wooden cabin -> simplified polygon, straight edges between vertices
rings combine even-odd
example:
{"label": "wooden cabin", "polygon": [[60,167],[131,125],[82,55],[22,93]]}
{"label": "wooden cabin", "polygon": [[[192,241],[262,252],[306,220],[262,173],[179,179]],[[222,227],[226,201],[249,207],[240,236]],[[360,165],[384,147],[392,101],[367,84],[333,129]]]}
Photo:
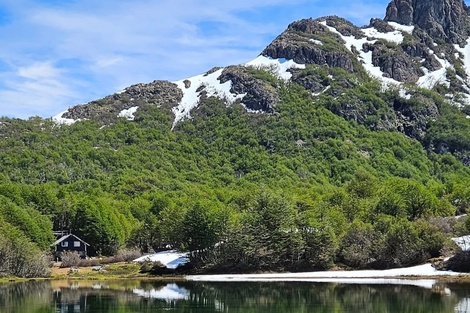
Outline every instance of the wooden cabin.
{"label": "wooden cabin", "polygon": [[62,236],[51,245],[55,250],[54,254],[55,258],[60,258],[61,253],[65,251],[76,251],[82,259],[87,257],[87,247],[90,245],[75,235],[73,234],[68,234]]}

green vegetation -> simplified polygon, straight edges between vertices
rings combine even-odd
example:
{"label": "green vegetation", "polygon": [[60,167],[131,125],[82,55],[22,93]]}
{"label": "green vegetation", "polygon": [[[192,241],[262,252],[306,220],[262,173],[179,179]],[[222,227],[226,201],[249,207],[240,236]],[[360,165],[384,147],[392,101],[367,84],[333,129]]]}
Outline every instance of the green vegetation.
{"label": "green vegetation", "polygon": [[[394,89],[383,93],[379,84],[337,69],[310,66],[305,73],[331,83],[334,93],[325,93],[313,100],[311,94],[298,85],[273,81],[273,76],[258,69],[250,69],[259,79],[265,79],[278,89],[281,98],[274,115],[247,113],[241,105],[226,106],[221,99],[207,98],[191,114],[194,118],[179,123],[174,131],[170,131],[173,116],[169,110],[142,103],[134,121],[121,120],[105,126],[95,121],[82,121],[69,126],[36,117],[25,120],[2,118],[0,126],[0,226],[0,255],[18,253],[7,260],[38,259],[53,241],[52,230],[71,230],[91,245],[90,253],[110,256],[124,246],[136,247],[145,252],[167,246],[192,250],[191,256],[199,268],[216,271],[290,270],[327,268],[338,262],[353,267],[372,267],[383,268],[415,264],[438,255],[448,240],[430,221],[430,217],[442,217],[466,212],[470,201],[470,169],[465,166],[470,146],[470,123],[460,111],[445,102],[435,92],[416,90],[422,98],[401,99]],[[393,121],[397,102],[412,114],[423,114],[430,105],[437,107],[439,113],[431,119],[423,119],[424,136],[413,139],[391,128],[382,127],[386,121]],[[0,264],[0,275],[36,276],[39,272],[23,273],[10,267],[11,261]]]}

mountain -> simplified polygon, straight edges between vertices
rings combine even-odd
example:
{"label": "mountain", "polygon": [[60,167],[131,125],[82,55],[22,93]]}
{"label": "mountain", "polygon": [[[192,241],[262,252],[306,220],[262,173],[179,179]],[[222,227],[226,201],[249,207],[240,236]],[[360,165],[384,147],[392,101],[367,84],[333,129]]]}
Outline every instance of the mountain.
{"label": "mountain", "polygon": [[[223,99],[227,104],[238,103],[244,106],[248,112],[274,113],[279,96],[269,83],[252,73],[252,69],[267,69],[278,78],[301,85],[315,98],[322,94],[336,97],[340,89],[352,87],[354,82],[344,82],[342,87],[331,88],[334,75],[327,79],[310,73],[308,67],[312,68],[316,65],[345,70],[350,73],[378,80],[385,89],[399,90],[399,96],[386,109],[388,114],[374,125],[367,125],[373,129],[398,130],[413,138],[424,139],[427,121],[439,114],[432,100],[426,100],[422,93],[415,91],[420,88],[434,90],[464,112],[468,110],[470,87],[470,46],[468,42],[470,35],[469,11],[463,1],[391,1],[384,19],[372,19],[369,26],[360,28],[339,17],[327,17],[301,20],[290,24],[286,30],[267,46],[257,59],[242,65],[215,68],[202,75],[175,82],[155,81],[149,84],[140,84],[128,87],[120,93],[87,104],[74,107],[54,118],[57,120],[70,123],[76,120],[91,119],[106,122],[121,117],[133,118],[139,107],[146,104],[152,104],[171,111],[174,116],[173,129],[181,120],[191,117],[191,111],[197,108],[202,99],[213,96]],[[348,119],[353,119],[362,124],[373,114],[359,104],[348,108],[342,108],[332,112]],[[430,102],[418,113],[402,106],[404,101]]]}
{"label": "mountain", "polygon": [[311,270],[339,264],[343,266],[385,268],[417,264],[431,257],[451,254],[456,248],[447,239],[470,232],[470,220],[454,216],[466,213],[470,205],[470,53],[469,10],[464,2],[455,0],[399,0],[389,3],[384,19],[372,19],[368,26],[358,27],[340,17],[330,16],[293,22],[253,60],[245,64],[214,68],[200,75],[174,82],[156,80],[150,83],[133,85],[120,92],[86,104],[75,106],[51,119],[32,118],[26,121],[4,118],[0,119],[0,235],[0,253],[23,245],[14,238],[22,238],[34,253],[47,248],[52,236],[52,230],[71,230],[88,243],[92,254],[113,254],[126,245],[146,251],[170,246],[190,250],[197,271]]}

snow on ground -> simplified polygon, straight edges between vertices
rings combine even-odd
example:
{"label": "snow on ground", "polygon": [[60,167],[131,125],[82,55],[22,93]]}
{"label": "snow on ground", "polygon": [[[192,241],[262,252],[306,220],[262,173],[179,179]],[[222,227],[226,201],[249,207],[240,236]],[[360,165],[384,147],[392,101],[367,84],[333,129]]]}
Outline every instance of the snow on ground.
{"label": "snow on ground", "polygon": [[[467,75],[470,77],[470,38],[468,39],[467,40],[467,44],[462,48],[458,45],[454,45],[455,49],[460,52],[463,56],[463,59],[462,59]],[[466,79],[469,80],[470,78],[469,78]]]}
{"label": "snow on ground", "polygon": [[122,110],[118,115],[118,117],[122,117],[127,119],[128,120],[134,120],[134,115],[138,108],[138,106],[136,106],[128,109]]}
{"label": "snow on ground", "polygon": [[188,253],[182,253],[175,250],[171,250],[169,251],[164,251],[149,255],[143,256],[134,260],[134,262],[142,262],[146,261],[157,262],[157,261],[161,263],[170,269],[174,269],[181,265],[183,265],[189,262]]}
{"label": "snow on ground", "polygon": [[[183,97],[179,105],[173,108],[172,110],[175,116],[173,127],[181,120],[184,118],[190,118],[190,111],[196,107],[197,107],[200,97],[200,93],[197,91],[199,87],[204,86],[208,97],[213,96],[217,96],[220,98],[225,98],[229,103],[233,103],[238,99],[242,99],[245,95],[236,95],[231,93],[230,90],[232,86],[232,82],[228,81],[224,83],[220,83],[218,79],[221,74],[222,74],[223,68],[209,74],[203,74],[195,76],[191,78],[174,82],[183,91]],[[185,81],[190,81],[190,86],[186,89]]]}
{"label": "snow on ground", "polygon": [[[442,67],[443,68],[431,72],[424,67],[421,68],[425,73],[425,75],[419,78],[417,82],[417,85],[422,88],[431,89],[438,83],[442,83],[448,87],[450,87],[450,82],[447,78],[447,68],[454,68],[446,59],[442,59],[437,56],[434,53],[434,57],[438,60]],[[429,53],[433,54],[433,50],[429,50]]]}
{"label": "snow on ground", "polygon": [[304,69],[306,65],[297,63],[292,60],[280,59],[274,59],[261,55],[253,60],[245,64],[245,66],[251,66],[257,68],[266,69],[270,71],[275,75],[280,78],[285,80],[289,80],[293,75],[287,70],[294,68]]}
{"label": "snow on ground", "polygon": [[315,39],[309,39],[309,41],[315,44],[319,45],[323,45],[324,44],[320,41]]}
{"label": "snow on ground", "polygon": [[464,251],[470,251],[470,235],[466,235],[468,236],[465,236],[453,238],[451,239]]}
{"label": "snow on ground", "polygon": [[411,99],[411,94],[409,94],[407,90],[404,88],[400,88],[399,92],[399,96],[402,98],[406,99],[407,100]]}
{"label": "snow on ground", "polygon": [[133,293],[146,298],[157,299],[168,301],[175,300],[183,300],[188,299],[190,294],[188,290],[184,288],[178,286],[177,284],[171,283],[162,288],[157,290],[155,289],[148,290],[138,289],[133,289]]}
{"label": "snow on ground", "polygon": [[397,44],[401,44],[403,41],[404,37],[401,31],[397,30],[393,32],[384,33],[380,32],[376,29],[374,27],[370,27],[370,28],[361,29],[361,30],[366,36],[379,39],[384,39],[387,41],[392,42]]}
{"label": "snow on ground", "polygon": [[345,42],[346,47],[349,51],[353,52],[352,47],[354,47],[360,54],[359,60],[363,62],[363,65],[367,72],[373,77],[380,81],[385,88],[389,85],[400,85],[401,83],[395,80],[390,78],[384,77],[383,73],[384,74],[378,66],[374,66],[372,60],[372,50],[366,53],[363,49],[363,45],[367,43],[374,44],[377,40],[370,40],[366,37],[357,39],[353,36],[344,36],[338,31],[333,27],[327,25],[326,21],[321,22],[321,24],[327,27],[330,31],[339,35]]}
{"label": "snow on ground", "polygon": [[[220,83],[219,78],[224,69],[222,68],[210,74],[203,74],[195,76],[191,78],[174,82],[183,92],[183,97],[178,106],[173,108],[172,110],[175,116],[173,127],[181,120],[184,118],[190,118],[190,111],[198,106],[200,95],[197,89],[203,85],[208,97],[215,96],[225,99],[229,104],[242,99],[247,94],[234,94],[230,92],[232,86],[232,82],[228,81],[224,83]],[[250,66],[267,69],[272,71],[272,73],[282,79],[289,80],[292,75],[288,70],[292,68],[305,68],[305,65],[295,63],[293,60],[279,59],[272,59],[264,56],[260,56],[255,59],[245,64],[245,66]],[[186,89],[185,81],[190,81],[190,86]]]}
{"label": "snow on ground", "polygon": [[414,30],[414,26],[413,25],[409,26],[410,25],[404,25],[394,22],[388,22],[388,24],[394,28],[394,29],[406,32],[410,34],[412,34],[413,30]]}
{"label": "snow on ground", "polygon": [[[433,268],[431,263],[412,267],[386,270],[366,270],[344,271],[333,271],[315,272],[293,273],[263,274],[248,274],[226,275],[203,275],[187,276],[187,280],[202,281],[294,281],[317,282],[336,282],[356,284],[378,283],[383,284],[401,284],[406,283],[407,278],[417,278],[441,276],[458,276],[463,274],[449,271],[439,271]],[[420,284],[433,286],[434,280],[420,280]]]}
{"label": "snow on ground", "polygon": [[325,89],[318,93],[312,93],[313,96],[318,96],[326,92],[330,89],[331,89],[331,86],[327,86]]}
{"label": "snow on ground", "polygon": [[56,122],[58,124],[62,124],[71,125],[80,120],[77,120],[64,118],[61,116],[67,112],[68,111],[64,111],[52,117],[52,120]]}

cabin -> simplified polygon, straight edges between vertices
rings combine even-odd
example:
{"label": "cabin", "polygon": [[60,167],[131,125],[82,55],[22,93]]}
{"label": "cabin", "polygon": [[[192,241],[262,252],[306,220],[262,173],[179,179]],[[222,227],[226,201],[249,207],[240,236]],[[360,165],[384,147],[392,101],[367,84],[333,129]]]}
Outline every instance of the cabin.
{"label": "cabin", "polygon": [[62,236],[51,245],[55,250],[54,254],[55,258],[60,258],[61,253],[65,251],[74,251],[78,252],[79,256],[82,258],[87,258],[87,247],[90,245],[75,235],[73,234],[68,234]]}

